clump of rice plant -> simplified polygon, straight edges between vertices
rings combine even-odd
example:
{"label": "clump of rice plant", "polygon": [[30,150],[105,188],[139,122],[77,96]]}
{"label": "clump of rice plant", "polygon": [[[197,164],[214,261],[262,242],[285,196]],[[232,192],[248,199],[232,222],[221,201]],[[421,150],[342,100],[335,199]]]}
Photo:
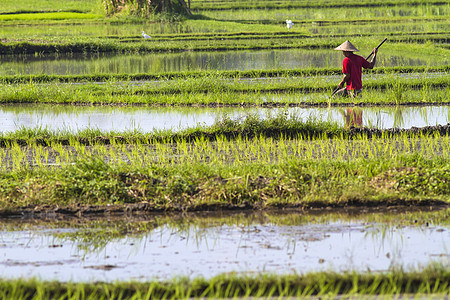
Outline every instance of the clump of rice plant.
{"label": "clump of rice plant", "polygon": [[0,295],[4,299],[23,299],[33,295],[33,299],[102,299],[106,298],[123,299],[189,299],[193,298],[214,299],[244,298],[303,297],[338,297],[346,296],[353,297],[404,297],[402,295],[423,297],[444,298],[450,291],[447,283],[450,279],[449,271],[442,266],[430,266],[422,270],[414,270],[410,271],[396,270],[386,273],[347,273],[339,274],[331,272],[311,273],[299,275],[277,275],[273,274],[249,276],[235,274],[223,275],[209,279],[201,278],[192,279],[184,278],[175,278],[169,281],[131,282],[121,282],[111,283],[99,282],[91,283],[53,282],[41,281],[36,279],[26,280],[4,280],[0,282]]}

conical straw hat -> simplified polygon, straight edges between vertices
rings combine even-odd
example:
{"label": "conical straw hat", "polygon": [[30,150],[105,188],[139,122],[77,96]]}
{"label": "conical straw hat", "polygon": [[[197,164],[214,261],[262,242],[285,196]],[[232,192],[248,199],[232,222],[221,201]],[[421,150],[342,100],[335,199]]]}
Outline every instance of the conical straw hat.
{"label": "conical straw hat", "polygon": [[336,48],[333,50],[347,51],[351,51],[351,52],[355,51],[359,51],[351,42],[347,40],[348,41],[346,41]]}

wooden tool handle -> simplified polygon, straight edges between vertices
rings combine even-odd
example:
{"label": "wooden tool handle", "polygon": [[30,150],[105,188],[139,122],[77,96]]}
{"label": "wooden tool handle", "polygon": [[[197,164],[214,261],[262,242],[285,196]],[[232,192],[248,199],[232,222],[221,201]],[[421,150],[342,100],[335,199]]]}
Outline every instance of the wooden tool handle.
{"label": "wooden tool handle", "polygon": [[[376,48],[377,50],[380,46],[381,48],[381,46],[387,39],[386,37]],[[368,60],[373,54],[373,52],[369,53],[371,54],[365,59]]]}

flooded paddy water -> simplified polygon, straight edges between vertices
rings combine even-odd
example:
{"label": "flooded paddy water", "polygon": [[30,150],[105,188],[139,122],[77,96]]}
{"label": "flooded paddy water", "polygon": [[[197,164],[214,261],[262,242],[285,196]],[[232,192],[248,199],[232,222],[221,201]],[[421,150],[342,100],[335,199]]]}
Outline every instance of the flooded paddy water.
{"label": "flooded paddy water", "polygon": [[[167,280],[178,276],[210,278],[222,274],[303,274],[316,271],[378,273],[393,271],[423,270],[434,265],[450,270],[450,211],[446,186],[449,146],[449,137],[436,135],[428,137],[399,136],[379,139],[291,140],[262,139],[164,144],[127,144],[87,145],[70,140],[70,145],[56,144],[23,146],[15,142],[0,149],[3,207],[12,207],[13,211],[0,210],[0,278],[4,281],[19,278],[97,283],[101,282]],[[434,1],[415,5],[374,3],[351,8],[334,2],[328,8],[315,2],[310,8],[254,9],[209,9],[193,11],[202,18],[188,18],[182,22],[149,22],[145,20],[64,20],[3,22],[0,31],[1,43],[40,49],[36,44],[61,45],[96,45],[121,51],[175,51],[191,49],[177,53],[105,54],[98,53],[0,56],[0,75],[5,77],[5,103],[17,91],[14,101],[33,102],[58,102],[66,83],[50,83],[47,95],[46,84],[32,83],[33,75],[109,75],[160,74],[167,72],[205,71],[207,83],[220,79],[226,84],[258,86],[293,78],[222,78],[220,71],[337,69],[342,66],[342,54],[331,49],[348,38],[366,55],[385,35],[390,38],[378,56],[377,68],[387,68],[379,74],[364,73],[364,80],[398,83],[404,100],[413,103],[428,101],[435,103],[446,102],[448,54],[449,4]],[[335,184],[350,192],[364,180],[360,170],[388,169],[370,181],[383,203],[365,201],[378,195],[354,193],[362,199],[349,201],[350,209],[325,208],[318,210],[235,211],[159,214],[144,211],[149,202],[137,197],[118,200],[116,214],[111,212],[116,205],[94,207],[79,194],[73,193],[73,207],[64,207],[69,194],[54,198],[40,189],[57,190],[62,178],[73,178],[72,173],[58,173],[76,166],[79,157],[86,160],[100,157],[108,168],[98,167],[99,171],[112,177],[109,165],[119,166],[123,172],[124,193],[139,191],[127,184],[144,178],[142,188],[155,186],[166,192],[172,183],[171,178],[158,181],[144,177],[150,166],[160,167],[167,174],[180,166],[184,173],[173,173],[174,183],[190,184],[193,175],[186,166],[204,162],[206,171],[232,166],[246,177],[244,184],[256,184],[248,190],[260,200],[258,189],[285,187],[262,172],[257,167],[291,159],[308,166],[305,180],[319,168],[312,159],[339,164],[342,175],[334,181],[324,176],[322,188],[334,193]],[[305,120],[332,121],[340,125],[382,129],[432,126],[450,124],[450,105],[354,107],[271,107],[283,103],[325,102],[330,93],[278,95],[258,93],[251,100],[265,107],[207,107],[89,106],[21,104],[0,105],[0,134],[27,128],[44,128],[55,132],[97,129],[105,132],[179,130],[200,125],[210,126],[224,115],[239,120],[252,113],[264,117],[281,113],[294,114]],[[152,91],[151,87],[165,84],[163,77],[158,81],[67,83],[80,89],[80,95],[99,96],[94,102],[104,101],[101,87],[111,84],[128,86],[122,95],[124,100],[135,91]],[[389,203],[392,183],[398,183],[402,179],[421,195],[399,191],[398,198],[416,208],[380,207]],[[67,180],[67,188],[106,191],[110,186],[83,176],[79,182]],[[199,49],[246,49],[248,43],[252,47],[321,47],[329,49],[297,49],[194,52]],[[342,75],[304,78],[306,86],[313,86],[314,81],[337,84]],[[413,87],[420,98],[409,99],[401,85],[409,79],[419,82]],[[16,74],[20,80],[30,78],[30,83],[8,84]],[[26,208],[17,207],[21,202],[33,197],[37,200]],[[228,175],[210,187],[216,189],[229,180]],[[320,189],[312,189],[313,196],[325,202]],[[285,19],[292,19],[295,25],[290,31],[286,27]],[[304,184],[293,179],[293,189],[286,185],[287,192]],[[39,182],[39,174],[58,174]],[[95,164],[86,164],[86,172],[97,171]],[[152,40],[142,40],[142,29],[152,36]],[[120,88],[103,89],[113,97]],[[221,3],[195,2],[215,8]],[[429,203],[447,203],[446,207],[431,207]],[[337,194],[340,208],[348,202]],[[331,173],[328,163],[320,165],[326,173]],[[76,95],[66,102],[76,103],[81,97]],[[421,73],[404,73],[420,66]],[[241,181],[233,178],[229,182],[240,187]],[[425,272],[417,277],[419,281],[429,274]],[[201,83],[193,80],[192,89]],[[175,201],[161,196],[162,201]]]}
{"label": "flooded paddy water", "polygon": [[[23,278],[81,282],[147,280],[165,280],[180,276],[209,278],[222,274],[300,274],[319,271],[385,272],[396,269],[415,270],[435,264],[450,268],[450,212],[447,208],[410,211],[360,208],[356,211],[306,211],[191,213],[176,215],[138,214],[92,218],[63,216],[50,213],[44,216],[25,215],[18,218],[0,216],[0,277],[4,279]],[[99,129],[105,132],[135,130],[147,132],[161,130],[179,130],[200,125],[210,126],[224,115],[239,120],[250,114],[257,114],[263,117],[284,112],[297,115],[301,118],[336,122],[342,126],[361,126],[380,129],[421,127],[448,124],[450,120],[450,106],[322,107],[263,108],[259,107],[176,107],[33,105],[0,105],[0,133],[11,132],[25,128],[45,128],[50,130],[75,132],[86,129]],[[211,70],[254,70],[324,68],[339,68],[342,64],[342,54],[329,50],[277,50],[127,54],[77,54],[0,56],[0,76],[23,75],[133,74]],[[385,47],[376,67],[440,66],[449,64],[447,57],[410,53]],[[136,156],[151,162],[166,163],[154,148],[128,145],[117,150],[113,147],[83,148],[89,154],[104,148],[124,162],[137,161]],[[358,25],[353,32],[414,32],[422,29],[439,34],[449,27],[444,21],[436,25],[422,24],[406,25],[400,24]],[[34,167],[57,167],[70,162],[75,149],[62,147],[58,149],[45,149],[45,154],[60,152],[37,164],[38,154],[19,162]],[[321,26],[320,21],[300,25],[313,34],[346,34],[347,25]],[[262,96],[267,103],[282,102],[283,97],[302,97],[298,102],[306,102],[309,97],[326,97],[318,94]],[[1,171],[16,170],[16,161],[7,159],[13,150],[5,149],[0,156],[3,160]],[[105,35],[114,38],[132,34],[126,25],[108,29]],[[237,156],[223,158],[230,161],[261,162],[262,158],[248,151],[237,149],[247,155],[246,160]],[[193,28],[169,27],[152,28],[148,33],[191,32]],[[419,152],[422,156],[448,156],[444,142],[438,141],[435,152]],[[311,156],[336,155],[331,151],[321,151],[329,145],[312,145]],[[180,149],[168,144],[171,162],[184,161]],[[396,74],[391,76],[415,77],[442,77],[448,74],[435,72],[427,74]],[[241,79],[248,84],[260,81],[283,80],[278,78]],[[342,154],[342,158],[363,157],[360,150]],[[411,148],[423,149],[423,141],[407,141]],[[87,34],[104,30],[104,26],[91,26]],[[391,154],[408,153],[408,148],[397,147]],[[83,30],[75,25],[70,34],[76,35]],[[276,160],[278,153],[270,153],[266,161]],[[139,39],[142,25],[133,25]],[[359,149],[356,143],[338,149]],[[222,29],[215,27],[211,31],[227,31],[228,22]],[[328,77],[336,83],[341,76]],[[68,155],[67,161],[62,161],[63,153]],[[212,155],[203,159],[213,161]],[[144,82],[130,82],[139,86]],[[350,123],[349,116],[356,116]]]}
{"label": "flooded paddy water", "polygon": [[313,211],[210,213],[192,213],[181,216],[159,215],[111,217],[104,219],[0,219],[0,275],[4,278],[26,278],[57,279],[63,281],[167,280],[179,276],[194,278],[199,276],[207,278],[226,273],[251,274],[269,273],[282,274],[300,274],[313,271],[336,271],[385,272],[394,268],[419,269],[433,263],[450,267],[450,242],[449,209],[428,209],[412,211],[392,208],[373,210],[323,212],[319,213]]}
{"label": "flooded paddy water", "polygon": [[[146,132],[165,129],[178,130],[201,125],[209,126],[225,115],[237,120],[251,114],[257,114],[263,117],[285,112],[296,115],[302,119],[315,118],[320,121],[333,121],[343,126],[348,125],[371,127],[380,129],[393,128],[405,128],[444,125],[450,122],[450,106],[402,106],[394,107],[390,106],[370,107],[320,107],[306,108],[302,107],[280,108],[264,108],[220,107],[216,108],[202,107],[151,107],[83,106],[52,105],[0,105],[0,131],[4,133],[14,131],[23,128],[46,128],[50,130],[75,132],[86,129],[99,129],[103,131],[115,131],[140,130]],[[356,123],[349,124],[349,118],[353,115],[358,116]]]}
{"label": "flooded paddy water", "polygon": [[[341,67],[342,63],[342,55],[336,51],[322,50],[309,50],[287,49],[285,50],[231,51],[219,52],[194,52],[139,54],[68,54],[46,55],[6,55],[0,56],[0,76],[7,75],[29,75],[33,74],[68,75],[102,73],[124,73],[131,74],[188,71],[207,70],[242,70],[285,69]],[[388,55],[380,56],[376,65],[385,67],[408,66],[436,66],[448,64],[450,62],[444,58],[437,60],[430,58],[406,56],[402,53],[391,53]]]}

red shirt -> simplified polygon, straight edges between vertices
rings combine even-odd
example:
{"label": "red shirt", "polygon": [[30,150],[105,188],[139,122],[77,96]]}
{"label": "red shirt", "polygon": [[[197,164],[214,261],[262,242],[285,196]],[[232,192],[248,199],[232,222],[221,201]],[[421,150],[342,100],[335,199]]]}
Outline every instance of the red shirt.
{"label": "red shirt", "polygon": [[343,74],[350,74],[350,79],[347,83],[347,90],[357,90],[362,88],[362,82],[361,78],[362,74],[362,68],[369,68],[370,64],[366,59],[358,55],[352,54],[348,57],[345,57],[343,61]]}

